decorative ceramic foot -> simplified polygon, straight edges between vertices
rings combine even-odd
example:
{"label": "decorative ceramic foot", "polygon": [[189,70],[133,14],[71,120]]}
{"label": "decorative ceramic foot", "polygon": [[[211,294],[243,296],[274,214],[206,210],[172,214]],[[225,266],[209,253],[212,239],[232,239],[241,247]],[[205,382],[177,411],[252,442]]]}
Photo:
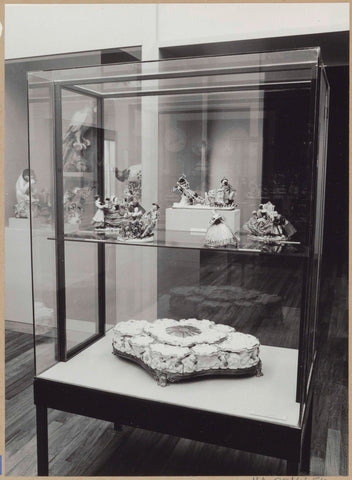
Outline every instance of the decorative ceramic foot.
{"label": "decorative ceramic foot", "polygon": [[263,376],[264,375],[262,371],[262,364],[261,360],[260,360],[257,367],[256,376],[259,377]]}
{"label": "decorative ceramic foot", "polygon": [[163,374],[162,374],[158,376],[157,381],[158,385],[164,387],[168,386],[167,385],[167,376]]}

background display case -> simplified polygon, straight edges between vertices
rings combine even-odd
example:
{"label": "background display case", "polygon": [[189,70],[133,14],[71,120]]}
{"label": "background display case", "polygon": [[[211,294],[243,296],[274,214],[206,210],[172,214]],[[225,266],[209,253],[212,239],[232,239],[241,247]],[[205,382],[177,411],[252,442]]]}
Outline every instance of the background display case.
{"label": "background display case", "polygon": [[[318,320],[319,285],[322,242],[329,87],[318,47],[299,50],[143,62],[30,73],[28,77],[30,164],[38,179],[37,187],[49,190],[51,217],[31,216],[31,227],[36,375],[34,386],[38,433],[38,474],[48,475],[47,407],[75,413],[286,459],[289,474],[309,469],[309,446],[312,410],[311,379],[314,366]],[[198,318],[229,325],[260,339],[264,376],[243,378],[210,378],[160,387],[142,368],[112,356],[112,326],[127,319],[154,320],[158,318]],[[219,188],[221,179],[226,177],[236,191],[233,229],[237,240],[235,245],[211,248],[204,245],[205,232],[213,210],[206,210],[203,228],[199,227],[200,216],[186,209],[177,212],[171,207],[181,197],[173,188],[182,174],[186,176],[192,189],[200,193]],[[96,213],[95,198],[123,197],[127,187],[138,189],[141,204],[147,211],[157,202],[160,214],[153,238],[146,242],[123,240],[113,231],[97,231],[91,221]],[[297,230],[287,241],[263,242],[244,232],[243,226],[261,205],[270,202]]]}

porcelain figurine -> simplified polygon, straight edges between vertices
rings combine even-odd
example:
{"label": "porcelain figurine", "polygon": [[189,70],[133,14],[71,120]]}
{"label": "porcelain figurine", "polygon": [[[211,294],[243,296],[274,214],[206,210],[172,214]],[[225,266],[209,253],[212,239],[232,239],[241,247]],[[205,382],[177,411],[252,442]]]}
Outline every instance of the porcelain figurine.
{"label": "porcelain figurine", "polygon": [[209,190],[209,191],[205,193],[205,205],[210,207],[214,208],[215,206],[216,193],[215,190]]}
{"label": "porcelain figurine", "polygon": [[269,242],[274,241],[284,241],[290,238],[296,231],[296,230],[289,221],[275,210],[275,206],[270,201],[264,204],[260,204],[258,210],[253,211],[251,217],[243,226],[243,231],[259,241]]}
{"label": "porcelain figurine", "polygon": [[94,188],[94,186],[87,186],[85,187],[74,187],[76,188],[66,190],[64,194],[64,222],[71,224],[80,224],[82,219],[82,215],[84,211],[86,201],[89,196]]}
{"label": "porcelain figurine", "polygon": [[36,195],[36,191],[35,186],[36,182],[36,178],[33,170],[24,169],[17,179],[16,184],[16,197],[17,203],[14,208],[15,208],[15,216],[18,218],[29,218],[30,194],[30,188],[31,190],[33,211],[34,217],[37,209],[36,205],[39,201]]}
{"label": "porcelain figurine", "polygon": [[203,204],[204,200],[199,194],[191,189],[188,181],[185,175],[181,175],[177,182],[175,188],[174,186],[173,191],[177,191],[181,194],[181,198],[180,202],[174,204],[174,206],[188,206],[196,204]]}
{"label": "porcelain figurine", "polygon": [[105,223],[105,217],[104,213],[105,203],[102,203],[99,196],[97,194],[95,197],[95,205],[97,209],[97,210],[92,220],[92,222],[96,228],[100,228],[104,227]]}
{"label": "porcelain figurine", "polygon": [[136,200],[141,200],[142,176],[142,164],[136,164],[122,170],[117,167],[115,169],[115,177],[121,182],[127,181],[127,188],[133,195]]}
{"label": "porcelain figurine", "polygon": [[234,203],[236,192],[236,190],[230,185],[229,180],[225,177],[223,177],[221,181],[221,185],[220,189],[223,193],[223,203],[227,206],[232,206]]}
{"label": "porcelain figurine", "polygon": [[82,215],[82,208],[77,204],[73,202],[71,202],[67,209],[66,222],[67,223],[71,225],[78,225],[81,223]]}
{"label": "porcelain figurine", "polygon": [[143,215],[144,227],[143,232],[142,230],[141,238],[144,238],[152,235],[153,231],[156,226],[159,216],[159,211],[160,207],[157,203],[153,203],[152,206],[151,210]]}
{"label": "porcelain figurine", "polygon": [[146,212],[139,200],[129,188],[125,188],[123,198],[119,199],[115,194],[105,198],[104,202],[101,201],[99,196],[95,196],[95,203],[97,210],[92,220],[92,222],[98,234],[109,233],[116,233],[118,240],[123,241],[133,240],[134,241],[150,241],[153,237],[153,231],[157,223],[159,216],[159,206],[154,202],[150,211]]}
{"label": "porcelain figurine", "polygon": [[91,144],[90,140],[84,136],[92,126],[94,123],[94,109],[89,104],[80,110],[75,112],[72,117],[63,139],[63,155],[64,171],[79,172],[83,172],[88,171],[88,162],[86,156],[86,152]]}
{"label": "porcelain figurine", "polygon": [[[47,189],[43,188],[39,195],[36,187],[37,181],[34,170],[24,169],[16,181],[16,198],[17,202],[14,206],[15,218],[29,218],[30,214],[30,204],[31,206],[31,212],[33,218],[40,216],[42,218],[48,220],[51,214],[51,207],[49,195]],[[29,198],[31,193],[31,199]]]}
{"label": "porcelain figurine", "polygon": [[204,198],[199,194],[190,188],[190,185],[185,175],[181,175],[172,191],[178,191],[181,195],[180,201],[173,203],[173,208],[200,208],[209,209],[218,208],[232,210],[236,207],[234,200],[235,198],[236,192],[230,184],[227,178],[222,178],[221,183],[221,187],[217,189],[211,189],[207,192],[204,193]]}
{"label": "porcelain figurine", "polygon": [[212,247],[223,247],[229,245],[237,245],[236,239],[230,228],[226,225],[223,217],[218,213],[214,211],[211,219],[210,224],[206,233],[204,245]]}

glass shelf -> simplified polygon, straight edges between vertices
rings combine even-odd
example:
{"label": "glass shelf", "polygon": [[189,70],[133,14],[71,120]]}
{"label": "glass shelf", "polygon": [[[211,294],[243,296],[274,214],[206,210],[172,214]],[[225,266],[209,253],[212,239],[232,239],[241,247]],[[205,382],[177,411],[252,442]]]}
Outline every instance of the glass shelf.
{"label": "glass shelf", "polygon": [[[219,251],[232,253],[247,254],[263,254],[296,257],[308,257],[308,248],[298,243],[265,244],[265,243],[253,240],[245,234],[239,234],[239,246],[212,247],[204,246],[204,239],[205,233],[192,233],[184,231],[157,230],[152,240],[148,241],[132,240],[126,241],[118,240],[116,232],[97,232],[93,229],[86,229],[84,230],[79,230],[65,234],[64,239],[66,241],[100,243],[123,245],[133,245],[149,247],[155,247]],[[49,237],[50,240],[56,240],[56,237]]]}

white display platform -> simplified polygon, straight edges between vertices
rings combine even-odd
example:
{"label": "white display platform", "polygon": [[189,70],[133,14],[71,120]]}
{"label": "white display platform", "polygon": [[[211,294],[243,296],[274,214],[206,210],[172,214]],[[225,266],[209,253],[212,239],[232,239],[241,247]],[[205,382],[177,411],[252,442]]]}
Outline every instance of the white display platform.
{"label": "white display platform", "polygon": [[261,346],[261,356],[264,376],[242,378],[226,377],[212,378],[173,384],[162,387],[141,367],[131,362],[118,358],[112,354],[112,329],[106,336],[68,361],[59,363],[39,375],[39,378],[150,400],[196,409],[249,418],[267,422],[297,427],[299,420],[299,404],[295,402],[298,358],[298,350],[277,347]]}
{"label": "white display platform", "polygon": [[13,228],[18,229],[18,228],[23,229],[30,229],[30,219],[28,218],[24,218],[10,217],[9,220],[9,228]]}
{"label": "white display platform", "polygon": [[[30,220],[21,218],[9,217],[9,226],[5,228],[5,320],[27,323],[33,323],[32,308],[31,260],[30,224]],[[37,249],[41,251],[43,258],[48,258],[47,253],[49,246],[46,239],[48,235],[52,234],[52,230],[43,224],[43,229],[36,229],[36,241]],[[50,305],[46,305],[46,298],[36,301],[36,310],[37,320],[47,324],[50,317]],[[38,275],[36,286],[39,290],[45,281],[45,277]],[[47,270],[52,267],[48,264],[43,264]]]}
{"label": "white display platform", "polygon": [[30,226],[29,219],[23,219],[11,217],[9,220],[9,227],[5,227],[5,320],[32,323],[32,300],[31,277],[30,242]]}
{"label": "white display platform", "polygon": [[166,230],[170,230],[194,232],[206,232],[209,226],[209,222],[212,217],[214,210],[225,218],[225,222],[232,231],[234,233],[240,230],[240,209],[229,210],[229,209],[196,207],[190,208],[166,208]]}

